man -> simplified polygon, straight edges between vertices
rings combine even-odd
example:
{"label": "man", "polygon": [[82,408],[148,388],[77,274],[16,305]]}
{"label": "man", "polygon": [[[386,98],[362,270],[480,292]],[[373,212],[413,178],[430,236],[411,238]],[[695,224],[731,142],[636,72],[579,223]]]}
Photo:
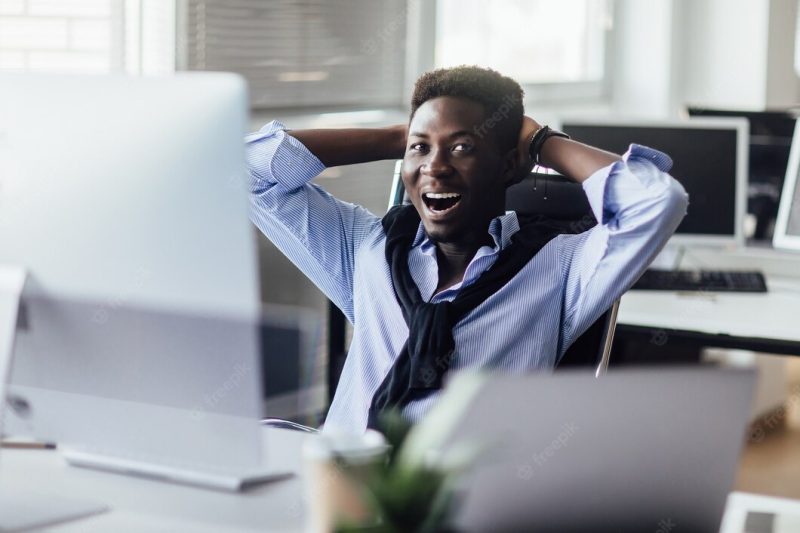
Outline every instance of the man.
{"label": "man", "polygon": [[[422,76],[415,85],[409,124],[377,129],[314,130],[290,131],[274,120],[247,138],[247,158],[251,177],[252,221],[343,311],[354,327],[353,340],[325,426],[361,432],[385,409],[398,408],[413,421],[426,413],[438,395],[444,373],[468,367],[518,373],[552,369],[568,346],[634,282],[674,232],[686,211],[687,194],[667,173],[672,161],[663,153],[635,145],[622,157],[575,142],[523,116],[522,91],[516,82],[493,71],[472,66],[435,70]],[[555,170],[582,184],[599,224],[579,235],[562,234],[544,219],[522,220],[513,212],[505,213],[505,189],[532,169],[532,156],[540,164]],[[339,201],[309,181],[326,167],[402,157],[402,179],[414,206],[392,210],[383,220],[359,206]]]}

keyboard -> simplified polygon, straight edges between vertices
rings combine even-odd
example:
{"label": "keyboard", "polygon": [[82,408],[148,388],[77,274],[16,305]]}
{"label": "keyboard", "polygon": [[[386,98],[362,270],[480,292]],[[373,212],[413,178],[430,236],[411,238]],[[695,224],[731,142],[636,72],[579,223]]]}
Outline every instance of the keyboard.
{"label": "keyboard", "polygon": [[672,270],[648,269],[632,288],[634,290],[650,290],[708,292],[743,292],[760,293],[767,292],[766,282],[762,273],[758,271],[708,270]]}

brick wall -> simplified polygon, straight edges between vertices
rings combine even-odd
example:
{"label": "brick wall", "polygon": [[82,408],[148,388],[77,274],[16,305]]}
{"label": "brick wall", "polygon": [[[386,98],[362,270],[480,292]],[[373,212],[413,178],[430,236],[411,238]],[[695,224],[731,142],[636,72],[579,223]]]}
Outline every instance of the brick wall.
{"label": "brick wall", "polygon": [[122,65],[122,0],[0,0],[0,71],[101,72],[107,72],[120,69]]}

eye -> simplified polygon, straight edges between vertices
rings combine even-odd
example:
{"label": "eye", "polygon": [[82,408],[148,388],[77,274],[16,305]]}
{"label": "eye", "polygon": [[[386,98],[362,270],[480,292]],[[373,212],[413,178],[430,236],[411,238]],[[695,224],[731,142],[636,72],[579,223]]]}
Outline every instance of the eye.
{"label": "eye", "polygon": [[457,152],[466,153],[472,151],[474,147],[469,143],[458,143],[453,146],[452,150],[453,152]]}
{"label": "eye", "polygon": [[417,143],[412,143],[409,147],[409,151],[422,152],[423,152],[427,151],[428,147],[428,145],[424,143],[419,142]]}

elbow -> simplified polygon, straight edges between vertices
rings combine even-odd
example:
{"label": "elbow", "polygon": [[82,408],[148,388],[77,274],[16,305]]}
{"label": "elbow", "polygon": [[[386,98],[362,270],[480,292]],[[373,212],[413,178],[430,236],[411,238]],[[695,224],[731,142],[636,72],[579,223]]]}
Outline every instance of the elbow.
{"label": "elbow", "polygon": [[663,199],[667,212],[681,219],[686,215],[689,203],[689,196],[682,184],[670,176],[668,185],[663,195]]}
{"label": "elbow", "polygon": [[675,232],[687,213],[689,202],[689,196],[683,186],[675,179],[669,176],[669,183],[661,196],[661,225],[670,235]]}

